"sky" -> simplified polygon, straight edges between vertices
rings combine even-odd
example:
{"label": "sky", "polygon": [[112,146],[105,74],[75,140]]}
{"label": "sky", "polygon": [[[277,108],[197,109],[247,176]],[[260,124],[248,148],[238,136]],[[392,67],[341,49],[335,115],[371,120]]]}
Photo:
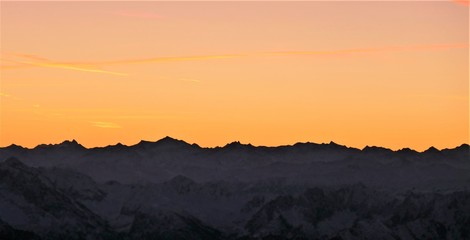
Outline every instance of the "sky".
{"label": "sky", "polygon": [[377,1],[257,2],[25,2],[2,1],[1,5],[0,68],[0,147],[15,144],[28,147],[74,139],[86,147],[104,146],[119,143],[131,145],[143,140],[153,141],[169,136],[207,147],[221,146],[234,141],[256,145],[273,146],[305,142],[334,142],[352,147],[381,146],[393,149],[409,148],[424,150],[430,147],[451,148],[469,142],[469,1],[427,1],[381,2]]}

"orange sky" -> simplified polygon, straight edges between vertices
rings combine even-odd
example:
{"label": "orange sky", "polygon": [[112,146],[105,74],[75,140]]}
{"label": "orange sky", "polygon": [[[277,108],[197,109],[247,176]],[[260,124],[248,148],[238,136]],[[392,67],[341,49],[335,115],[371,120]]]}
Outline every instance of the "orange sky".
{"label": "orange sky", "polygon": [[141,140],[157,140],[167,135],[204,146],[219,146],[236,140],[257,145],[280,145],[298,142],[334,142],[360,148],[369,144],[398,149],[406,147],[423,150],[431,146],[441,148],[452,147],[469,142],[469,48],[469,8],[460,1],[430,2],[226,2],[1,2],[0,146],[15,144],[32,147],[42,143],[57,143],[67,139],[75,139],[87,147],[100,146],[118,143],[134,144]]}

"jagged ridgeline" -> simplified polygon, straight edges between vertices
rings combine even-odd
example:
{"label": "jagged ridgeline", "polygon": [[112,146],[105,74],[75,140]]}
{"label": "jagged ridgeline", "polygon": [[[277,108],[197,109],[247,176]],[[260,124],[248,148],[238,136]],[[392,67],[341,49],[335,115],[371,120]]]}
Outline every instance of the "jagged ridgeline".
{"label": "jagged ridgeline", "polygon": [[300,143],[291,146],[269,147],[257,147],[236,142],[217,148],[204,148],[168,137],[156,142],[143,141],[133,146],[118,145],[87,149],[75,141],[68,141],[55,145],[42,145],[29,149],[13,145],[0,149],[0,239],[218,239],[470,239],[470,147],[464,144],[453,149],[438,150],[433,147],[421,153],[408,149],[396,151],[378,147],[367,147],[361,150],[332,143],[328,144]]}

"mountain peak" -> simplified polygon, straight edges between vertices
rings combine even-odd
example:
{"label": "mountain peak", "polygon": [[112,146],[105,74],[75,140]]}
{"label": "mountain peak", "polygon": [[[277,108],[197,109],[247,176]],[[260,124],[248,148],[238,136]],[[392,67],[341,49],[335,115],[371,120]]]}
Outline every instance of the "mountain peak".
{"label": "mountain peak", "polygon": [[234,141],[225,145],[228,146],[240,146],[243,145],[239,142],[241,141]]}
{"label": "mountain peak", "polygon": [[68,148],[85,148],[74,139],[70,140],[66,140],[58,144],[41,144],[36,146],[35,148],[41,149],[56,148],[56,147],[63,148],[63,147]]}
{"label": "mountain peak", "polygon": [[127,147],[127,146],[119,142],[114,145],[111,145],[107,146],[107,148],[114,149],[114,150],[119,149],[126,149]]}
{"label": "mountain peak", "polygon": [[59,144],[56,145],[62,147],[75,148],[85,148],[74,139],[71,140],[66,140]]}
{"label": "mountain peak", "polygon": [[403,148],[401,149],[400,149],[396,152],[403,153],[417,153],[416,151],[410,148]]}
{"label": "mountain peak", "polygon": [[326,145],[332,148],[348,148],[347,146],[339,144],[333,141],[328,142],[330,143],[323,144]]}
{"label": "mountain peak", "polygon": [[159,144],[165,143],[169,143],[182,142],[184,141],[173,138],[169,136],[167,136],[163,138],[156,141],[141,140],[137,145],[146,144],[154,144],[161,143]]}
{"label": "mountain peak", "polygon": [[436,148],[433,146],[430,147],[426,150],[423,152],[434,153],[439,153],[440,151]]}
{"label": "mountain peak", "polygon": [[339,144],[333,141],[328,142],[330,143],[323,144],[321,145],[325,145],[330,148],[335,149],[339,149],[346,148],[344,149],[351,148],[353,147],[348,147],[344,145]]}
{"label": "mountain peak", "polygon": [[469,144],[465,144],[465,143],[461,145],[455,148],[458,149],[465,149],[469,150],[470,149],[470,145]]}
{"label": "mountain peak", "polygon": [[81,145],[74,139],[70,140],[66,140],[59,144],[60,145]]}
{"label": "mountain peak", "polygon": [[375,146],[367,146],[369,145],[365,146],[362,150],[363,152],[370,153],[384,153],[391,152],[391,150],[383,147]]}
{"label": "mountain peak", "polygon": [[385,148],[377,146],[371,146],[367,145],[361,150],[384,150]]}
{"label": "mountain peak", "polygon": [[232,142],[227,144],[222,148],[231,149],[235,149],[245,147],[253,147],[253,145],[249,144],[243,144],[239,141],[234,141]]}
{"label": "mountain peak", "polygon": [[184,141],[173,138],[169,136],[165,136],[165,137],[157,141],[156,143],[179,143],[184,142]]}
{"label": "mountain peak", "polygon": [[134,146],[138,146],[146,148],[149,147],[171,147],[171,148],[175,147],[194,146],[182,140],[175,139],[171,137],[167,136],[155,142],[142,140],[137,144]]}
{"label": "mountain peak", "polygon": [[8,146],[5,148],[14,149],[25,149],[25,148],[19,145],[15,144],[12,144]]}

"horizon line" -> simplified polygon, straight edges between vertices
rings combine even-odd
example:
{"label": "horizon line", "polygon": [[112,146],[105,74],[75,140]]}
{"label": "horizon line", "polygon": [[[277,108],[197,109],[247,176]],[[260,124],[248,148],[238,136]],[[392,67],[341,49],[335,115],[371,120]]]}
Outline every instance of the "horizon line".
{"label": "horizon line", "polygon": [[3,149],[11,147],[20,147],[24,149],[32,150],[42,146],[55,146],[70,142],[71,143],[75,142],[78,145],[86,149],[96,149],[117,146],[133,147],[146,142],[149,143],[157,143],[166,140],[171,140],[184,143],[190,145],[196,146],[203,149],[212,149],[223,148],[228,146],[232,144],[237,144],[246,146],[265,148],[291,147],[300,144],[327,145],[336,145],[350,149],[356,149],[361,151],[368,148],[380,148],[391,151],[395,152],[405,150],[410,150],[419,153],[423,153],[430,150],[435,149],[439,151],[455,149],[464,146],[470,146],[469,143],[463,143],[457,146],[453,147],[438,148],[431,146],[421,151],[409,147],[405,147],[397,149],[394,149],[382,146],[374,145],[367,145],[361,148],[340,144],[334,141],[318,143],[319,142],[311,142],[309,141],[305,142],[299,141],[291,144],[275,145],[267,146],[269,145],[254,145],[251,143],[242,143],[238,140],[233,141],[229,142],[224,145],[219,145],[212,147],[205,147],[200,145],[196,143],[190,143],[184,140],[179,139],[168,136],[162,138],[154,141],[141,139],[141,140],[134,144],[125,144],[118,142],[114,144],[110,144],[102,146],[87,147],[80,143],[75,139],[72,138],[71,140],[67,139],[57,143],[46,143],[38,144],[33,147],[27,147],[17,144],[13,143],[5,146],[0,146],[0,149]]}

